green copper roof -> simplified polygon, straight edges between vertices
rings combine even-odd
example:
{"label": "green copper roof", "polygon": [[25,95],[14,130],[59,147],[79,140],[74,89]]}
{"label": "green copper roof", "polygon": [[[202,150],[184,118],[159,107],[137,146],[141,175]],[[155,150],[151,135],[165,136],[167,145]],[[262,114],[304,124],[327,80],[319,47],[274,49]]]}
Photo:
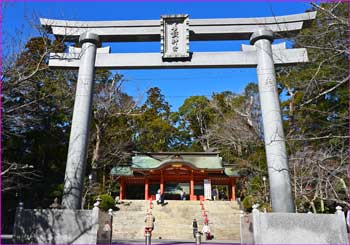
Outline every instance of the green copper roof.
{"label": "green copper roof", "polygon": [[112,168],[110,172],[111,175],[122,176],[133,176],[133,172],[131,168],[132,167],[124,166],[119,166]]}
{"label": "green copper roof", "polygon": [[163,165],[170,164],[178,163],[185,164],[197,169],[223,169],[222,162],[222,158],[216,153],[209,154],[203,153],[204,154],[196,153],[154,153],[150,154],[142,154],[132,157],[132,169],[156,169],[162,167]]}
{"label": "green copper roof", "polygon": [[224,170],[225,175],[231,177],[240,177],[238,171],[231,167],[223,167],[222,160],[218,153],[200,153],[196,152],[190,153],[187,152],[183,153],[166,152],[162,153],[141,153],[136,155],[132,157],[132,166],[120,166],[112,168],[110,174],[117,176],[133,176],[133,170],[147,170],[158,169],[163,167],[167,165],[176,164],[181,164],[186,165],[194,169],[220,170]]}
{"label": "green copper roof", "polygon": [[228,176],[233,177],[238,177],[242,176],[238,173],[238,171],[231,167],[225,167],[224,173]]}

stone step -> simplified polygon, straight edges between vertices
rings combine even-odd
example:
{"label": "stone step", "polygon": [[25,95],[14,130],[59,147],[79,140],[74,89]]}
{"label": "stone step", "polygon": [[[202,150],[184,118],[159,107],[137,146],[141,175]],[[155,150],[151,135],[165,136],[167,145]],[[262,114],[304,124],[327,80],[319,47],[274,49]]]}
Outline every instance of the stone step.
{"label": "stone step", "polygon": [[209,204],[204,204],[204,207],[207,208],[215,208],[219,210],[221,209],[219,208],[223,208],[222,207],[234,210],[236,210],[240,211],[240,208],[235,206],[227,205],[217,205],[213,204],[207,205]]}
{"label": "stone step", "polygon": [[114,214],[125,215],[129,213],[141,214],[145,215],[145,214],[147,210],[148,209],[144,209],[142,210],[119,210],[112,213]]}
{"label": "stone step", "polygon": [[[192,227],[192,219],[196,217],[200,230],[203,225],[203,212],[199,201],[191,201],[169,200],[165,206],[156,205],[154,201],[152,212],[155,218],[155,228],[153,232],[154,239],[174,239],[193,240]],[[238,207],[235,203],[227,201],[203,201],[208,216],[210,227],[215,238],[219,240],[239,241],[239,227],[240,212]],[[149,208],[149,201],[139,200],[141,201],[132,201],[127,202],[127,205],[121,206],[119,211],[114,212],[113,239],[117,240],[144,239],[144,219],[146,212]]]}
{"label": "stone step", "polygon": [[219,221],[223,221],[223,222],[227,220],[228,221],[234,220],[238,220],[239,222],[240,216],[241,215],[220,215],[216,213],[217,214],[213,213],[211,214],[207,214],[207,217],[212,219],[213,220]]}
{"label": "stone step", "polygon": [[127,229],[129,228],[125,228],[128,226],[126,225],[131,225],[132,228],[129,229],[134,229],[135,227],[139,227],[143,228],[144,226],[144,222],[140,223],[136,223],[128,222],[123,221],[123,222],[114,223],[113,227],[114,226],[113,230],[114,229],[116,229],[120,228],[125,229],[123,228]]}

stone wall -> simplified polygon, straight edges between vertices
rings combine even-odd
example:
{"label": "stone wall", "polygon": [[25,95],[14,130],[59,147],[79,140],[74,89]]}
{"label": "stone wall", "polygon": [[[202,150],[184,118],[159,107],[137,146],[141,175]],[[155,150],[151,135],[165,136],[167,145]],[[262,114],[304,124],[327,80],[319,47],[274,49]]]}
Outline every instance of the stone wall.
{"label": "stone wall", "polygon": [[113,218],[112,220],[113,214],[111,209],[109,212],[110,213],[100,212],[99,211],[98,223],[99,221],[99,226],[97,236],[97,243],[100,244],[110,244],[112,237],[112,230]]}
{"label": "stone wall", "polygon": [[254,243],[253,230],[252,215],[250,214],[245,213],[242,211],[241,210],[240,223],[240,234],[241,244],[252,244]]}
{"label": "stone wall", "polygon": [[79,210],[57,209],[45,209],[41,210],[37,209],[28,209],[18,208],[16,214],[13,238],[15,243],[63,244],[97,244],[97,233],[99,226],[99,215],[100,211],[97,207],[92,210]]}
{"label": "stone wall", "polygon": [[260,213],[257,209],[253,209],[253,225],[254,243],[257,244],[348,244],[348,236],[346,226],[344,213],[339,208],[336,214],[316,214],[294,213]]}

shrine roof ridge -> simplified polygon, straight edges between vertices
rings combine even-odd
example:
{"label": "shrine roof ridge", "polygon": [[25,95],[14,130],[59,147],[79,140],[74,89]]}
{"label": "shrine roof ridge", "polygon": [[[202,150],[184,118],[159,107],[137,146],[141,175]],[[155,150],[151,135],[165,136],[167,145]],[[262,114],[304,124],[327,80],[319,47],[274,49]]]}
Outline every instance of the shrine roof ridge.
{"label": "shrine roof ridge", "polygon": [[219,152],[134,152],[134,155],[218,155],[221,153]]}
{"label": "shrine roof ridge", "polygon": [[137,154],[132,157],[132,169],[145,169],[158,168],[165,164],[172,163],[180,162],[192,164],[195,168],[221,169],[223,168],[222,161],[222,157],[220,157],[218,153],[214,154],[187,154],[170,152],[170,153],[163,152],[159,154],[150,153],[146,154]]}

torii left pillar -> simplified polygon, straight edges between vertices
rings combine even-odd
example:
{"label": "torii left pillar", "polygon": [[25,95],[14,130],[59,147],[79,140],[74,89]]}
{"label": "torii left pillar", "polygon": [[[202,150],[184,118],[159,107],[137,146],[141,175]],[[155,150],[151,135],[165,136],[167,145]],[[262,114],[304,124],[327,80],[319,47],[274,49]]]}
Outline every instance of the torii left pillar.
{"label": "torii left pillar", "polygon": [[64,189],[62,201],[62,207],[69,209],[80,209],[86,164],[87,149],[89,137],[90,122],[92,106],[94,82],[94,77],[95,63],[97,47],[100,43],[98,35],[86,32],[80,35],[79,41],[82,47],[80,61],[78,79],[75,98],[69,145],[64,184]]}

